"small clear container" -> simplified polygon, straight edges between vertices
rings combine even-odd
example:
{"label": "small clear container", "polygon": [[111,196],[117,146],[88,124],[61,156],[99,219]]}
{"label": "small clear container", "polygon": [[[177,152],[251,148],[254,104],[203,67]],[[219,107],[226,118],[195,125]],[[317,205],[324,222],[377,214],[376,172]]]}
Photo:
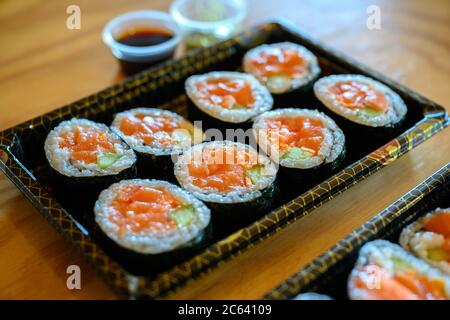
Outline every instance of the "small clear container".
{"label": "small clear container", "polygon": [[171,6],[170,11],[173,18],[178,24],[183,34],[187,49],[190,49],[209,46],[215,43],[229,38],[237,32],[247,12],[247,4],[245,0],[175,0]]}
{"label": "small clear container", "polygon": [[[110,48],[114,56],[120,61],[123,71],[127,74],[132,74],[148,67],[156,63],[173,56],[176,49],[181,40],[181,34],[177,24],[173,20],[170,15],[164,12],[143,10],[131,12],[118,16],[107,23],[103,30],[102,39]],[[118,41],[118,38],[125,32],[130,29],[139,29],[144,28],[164,29],[171,32],[172,36],[171,39],[155,45],[141,46],[126,45]]]}

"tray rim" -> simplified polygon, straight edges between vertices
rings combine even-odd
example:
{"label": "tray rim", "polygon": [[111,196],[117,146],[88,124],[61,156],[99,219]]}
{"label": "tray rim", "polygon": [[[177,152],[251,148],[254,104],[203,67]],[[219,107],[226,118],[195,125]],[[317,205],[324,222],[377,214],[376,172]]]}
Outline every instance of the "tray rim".
{"label": "tray rim", "polygon": [[263,299],[274,300],[288,299],[292,296],[298,293],[312,282],[325,273],[332,267],[342,260],[356,248],[362,245],[379,233],[379,227],[384,227],[391,223],[405,212],[418,203],[426,196],[450,180],[450,161],[431,175],[408,191],[388,206],[339,241],[303,267],[273,288],[263,296]]}
{"label": "tray rim", "polygon": [[[119,295],[130,298],[135,297],[160,298],[178,289],[183,285],[218,266],[222,262],[228,260],[245,251],[251,246],[271,236],[290,224],[302,218],[318,207],[396,159],[444,128],[448,125],[448,115],[443,107],[435,103],[358,62],[312,38],[287,20],[278,18],[271,22],[266,22],[223,42],[208,48],[196,50],[178,59],[168,61],[91,95],[0,132],[0,168],[34,206],[62,236],[80,252],[104,279]],[[119,98],[121,94],[139,94],[139,85],[144,83],[154,76],[168,74],[172,65],[185,64],[198,55],[208,56],[215,50],[220,51],[237,44],[245,43],[245,37],[257,31],[265,29],[277,29],[294,34],[318,49],[324,54],[340,60],[347,67],[356,68],[369,75],[376,78],[427,106],[424,112],[424,118],[414,126],[385,145],[347,167],[332,177],[289,202],[270,212],[264,217],[245,228],[239,230],[222,240],[215,243],[191,259],[154,277],[135,276],[127,272],[101,250],[82,227],[38,183],[36,178],[23,166],[10,150],[15,134],[42,124],[52,118],[62,117],[73,108],[78,112],[85,112],[77,116],[88,115],[96,110],[87,110],[90,103],[98,102],[99,96]],[[104,111],[108,106],[103,103],[97,111]]]}

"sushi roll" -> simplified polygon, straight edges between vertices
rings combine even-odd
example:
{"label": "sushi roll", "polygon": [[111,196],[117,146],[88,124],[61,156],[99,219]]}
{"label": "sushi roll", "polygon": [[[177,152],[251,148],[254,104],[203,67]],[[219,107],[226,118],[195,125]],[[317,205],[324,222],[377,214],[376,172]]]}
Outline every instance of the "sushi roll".
{"label": "sushi roll", "polygon": [[111,129],[125,141],[136,153],[138,157],[138,173],[140,177],[151,178],[158,178],[166,180],[174,180],[173,171],[173,162],[172,157],[178,155],[194,144],[202,142],[203,136],[201,129],[197,128],[190,122],[179,115],[171,111],[153,108],[136,108],[116,114],[111,126]]}
{"label": "sushi roll", "polygon": [[212,210],[212,217],[215,228],[228,231],[238,228],[255,220],[263,213],[271,208],[276,198],[278,189],[276,183],[277,167],[265,156],[257,153],[257,151],[248,145],[229,141],[219,141],[200,144],[193,147],[180,156],[174,167],[176,178],[182,187],[207,204]]}
{"label": "sushi roll", "polygon": [[417,258],[399,246],[383,240],[377,240],[364,245],[361,250],[355,266],[351,273],[348,282],[348,293],[350,298],[354,300],[448,300],[450,297],[450,277],[439,270],[434,268],[422,260]]}
{"label": "sushi roll", "polygon": [[333,300],[332,298],[327,295],[315,293],[313,292],[306,292],[308,293],[303,293],[299,294],[290,300],[301,300],[314,301],[329,300]]}
{"label": "sushi roll", "polygon": [[425,260],[430,264],[440,269],[445,273],[450,274],[450,208],[445,209],[438,209],[426,215],[404,229],[401,234],[400,239],[400,243],[405,249],[410,251],[420,258]]}
{"label": "sushi roll", "polygon": [[302,46],[291,42],[283,42],[281,43],[267,44],[259,46],[247,52],[244,57],[243,64],[245,72],[249,73],[256,77],[261,83],[267,87],[272,94],[284,94],[296,90],[300,90],[305,91],[310,88],[321,72],[317,59],[309,50]]}
{"label": "sushi roll", "polygon": [[[248,122],[252,118],[263,112],[271,109],[273,104],[273,100],[268,90],[263,86],[251,75],[237,72],[212,72],[201,75],[196,75],[189,77],[186,81],[185,86],[188,97],[196,107],[209,117],[202,119],[211,121],[213,126],[220,127],[220,122],[230,124],[236,124]],[[219,121],[212,121],[211,117]]]}
{"label": "sushi roll", "polygon": [[125,179],[136,177],[136,156],[132,149],[117,135],[106,126],[86,119],[73,119],[62,122],[49,133],[45,141],[44,148],[50,171],[50,177],[56,185],[56,190],[60,190],[62,194],[69,194],[69,191],[81,192],[85,194],[91,194],[94,200],[102,189],[115,182]]}
{"label": "sushi roll", "polygon": [[336,169],[344,158],[345,154],[345,137],[342,131],[331,118],[316,110],[287,108],[266,112],[255,119],[253,126],[253,133],[261,150],[270,156],[274,162],[278,163],[281,167],[280,171],[286,173],[286,176],[295,179],[300,177],[309,178],[320,178],[323,174],[327,174]]}
{"label": "sushi roll", "polygon": [[143,269],[160,270],[175,262],[183,259],[191,252],[205,243],[209,237],[210,211],[201,201],[179,187],[165,181],[141,179],[131,179],[116,183],[100,193],[94,208],[95,221],[106,236],[117,245],[116,254],[126,257],[129,263],[142,264]]}
{"label": "sushi roll", "polygon": [[370,78],[360,75],[347,75],[332,75],[319,79],[314,85],[314,92],[316,96],[323,104],[327,108],[338,115],[354,124],[354,128],[358,130],[370,128],[395,128],[399,126],[405,118],[407,111],[407,107],[399,95],[383,84]]}

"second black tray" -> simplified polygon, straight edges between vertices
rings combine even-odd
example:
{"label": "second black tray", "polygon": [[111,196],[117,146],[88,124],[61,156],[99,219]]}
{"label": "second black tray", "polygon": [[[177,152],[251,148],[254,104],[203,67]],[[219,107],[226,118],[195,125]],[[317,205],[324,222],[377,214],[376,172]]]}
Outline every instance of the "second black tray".
{"label": "second black tray", "polygon": [[347,280],[358,256],[359,249],[366,243],[373,240],[382,239],[397,243],[401,230],[425,214],[438,208],[450,208],[450,163],[449,163],[370,220],[306,266],[301,270],[275,288],[264,297],[268,299],[289,299],[300,293],[309,292],[315,292],[328,295],[335,299],[348,299],[347,292]]}

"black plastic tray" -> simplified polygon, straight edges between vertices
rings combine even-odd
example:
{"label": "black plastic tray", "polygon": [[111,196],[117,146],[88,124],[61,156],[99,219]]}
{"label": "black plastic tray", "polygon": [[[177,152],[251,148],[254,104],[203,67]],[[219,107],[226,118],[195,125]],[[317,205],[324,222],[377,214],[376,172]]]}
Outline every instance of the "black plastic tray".
{"label": "black plastic tray", "polygon": [[360,248],[367,242],[378,239],[382,239],[397,243],[402,229],[427,213],[438,208],[450,208],[450,163],[449,163],[367,222],[338,243],[274,289],[265,296],[266,299],[288,299],[302,292],[316,292],[329,295],[335,299],[348,299],[347,292],[347,279],[357,259]]}

